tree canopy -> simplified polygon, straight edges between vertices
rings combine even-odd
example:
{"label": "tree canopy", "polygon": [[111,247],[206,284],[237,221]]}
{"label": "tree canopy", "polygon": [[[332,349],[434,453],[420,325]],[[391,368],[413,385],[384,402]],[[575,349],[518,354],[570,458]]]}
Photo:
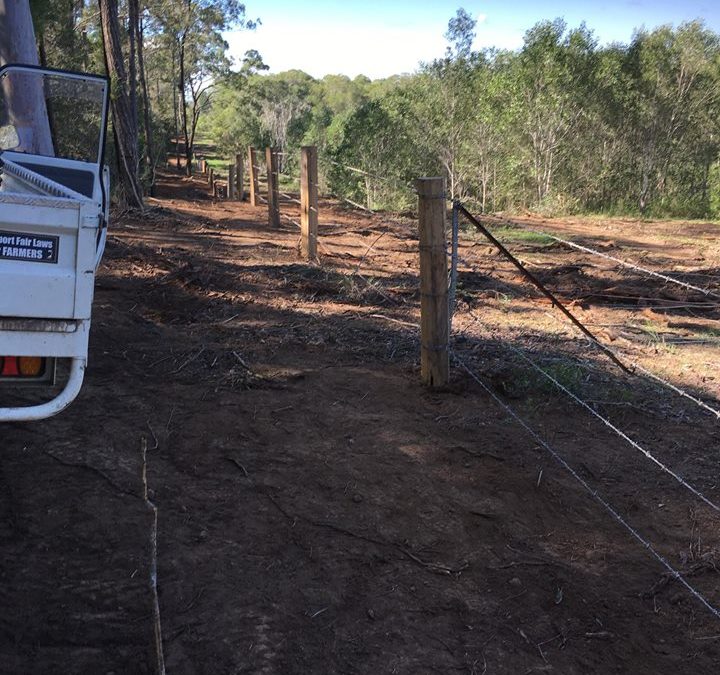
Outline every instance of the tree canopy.
{"label": "tree canopy", "polygon": [[[535,209],[556,212],[603,212],[693,217],[720,216],[720,37],[700,21],[636,32],[628,44],[601,45],[589,26],[568,27],[562,19],[544,21],[529,27],[520,50],[472,50],[476,21],[461,7],[447,23],[447,53],[433,62],[420,64],[416,73],[374,81],[331,74],[319,80],[297,70],[270,75],[260,53],[250,49],[234,64],[228,56],[223,34],[230,27],[254,28],[244,5],[234,0],[117,0],[128,97],[138,122],[139,170],[146,188],[152,181],[154,167],[173,139],[188,168],[198,134],[229,156],[248,145],[274,145],[292,153],[304,144],[317,144],[328,188],[376,207],[404,208],[409,198],[404,186],[419,175],[446,175],[453,196],[473,200],[481,210]],[[102,70],[104,63],[97,2],[86,0],[32,0],[41,60],[50,66]],[[378,178],[338,168],[347,164]]]}

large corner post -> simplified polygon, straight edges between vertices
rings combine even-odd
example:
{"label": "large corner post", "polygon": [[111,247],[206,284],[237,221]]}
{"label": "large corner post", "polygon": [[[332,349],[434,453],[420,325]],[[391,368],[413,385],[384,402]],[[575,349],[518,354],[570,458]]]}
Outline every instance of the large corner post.
{"label": "large corner post", "polygon": [[280,222],[278,172],[277,154],[278,150],[269,146],[266,150],[267,184],[268,221],[270,228],[280,228]]}
{"label": "large corner post", "polygon": [[419,227],[421,314],[421,377],[424,384],[433,388],[447,386],[449,379],[449,362],[448,341],[449,337],[447,256],[445,238],[446,203],[445,190],[445,179],[440,177],[417,179]]}
{"label": "large corner post", "polygon": [[255,148],[249,146],[248,150],[249,174],[250,194],[250,205],[254,207],[257,206],[259,192],[258,177],[257,152]]}
{"label": "large corner post", "polygon": [[317,149],[314,145],[301,148],[301,253],[303,258],[311,261],[317,259],[318,219],[318,172]]}

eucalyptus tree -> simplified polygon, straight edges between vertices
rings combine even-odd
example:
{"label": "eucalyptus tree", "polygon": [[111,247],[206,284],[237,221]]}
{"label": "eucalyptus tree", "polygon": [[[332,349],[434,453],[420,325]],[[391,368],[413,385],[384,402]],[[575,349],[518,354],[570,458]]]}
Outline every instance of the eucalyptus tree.
{"label": "eucalyptus tree", "polygon": [[447,175],[450,193],[453,198],[465,195],[471,169],[464,157],[472,127],[472,121],[475,113],[477,98],[474,88],[474,71],[485,64],[485,56],[472,51],[476,22],[462,7],[449,22],[445,36],[450,44],[447,48],[445,57],[424,65],[418,80],[423,91],[418,97],[416,106],[421,133]]}
{"label": "eucalyptus tree", "polygon": [[[54,155],[52,139],[41,81],[28,78],[24,83],[24,87],[13,86],[9,80],[0,84],[3,96],[3,104],[9,115],[8,121],[14,126],[19,138],[20,148],[33,152],[46,155]],[[37,65],[38,59],[33,22],[28,0],[0,0],[0,65],[14,63]]]}
{"label": "eucalyptus tree", "polygon": [[165,47],[170,54],[174,69],[173,75],[179,99],[178,105],[179,121],[185,143],[186,169],[189,175],[192,170],[192,159],[197,127],[200,116],[208,109],[213,86],[229,73],[231,62],[227,55],[228,46],[221,34],[232,28],[244,27],[250,29],[256,26],[256,21],[246,19],[245,5],[235,0],[148,0],[147,4],[157,42]]}
{"label": "eucalyptus tree", "polygon": [[129,60],[130,66],[128,71],[120,20],[118,0],[99,0],[101,27],[106,67],[111,81],[112,94],[111,98],[112,124],[118,167],[118,180],[120,188],[120,198],[124,205],[133,208],[143,208],[143,192],[139,172],[139,151],[134,47],[131,51],[132,56]]}
{"label": "eucalyptus tree", "polygon": [[523,46],[515,63],[519,85],[519,92],[523,99],[518,109],[520,118],[518,122],[527,142],[528,156],[536,199],[539,204],[550,195],[562,150],[568,148],[586,108],[586,103],[593,92],[596,40],[592,33],[583,25],[568,32],[565,22],[561,19],[539,22],[526,33]]}
{"label": "eucalyptus tree", "polygon": [[692,182],[693,167],[701,171],[702,192],[707,193],[707,177],[718,152],[718,109],[720,78],[720,45],[718,37],[697,21],[681,25],[676,31],[666,26],[649,33],[644,31],[636,33],[628,50],[628,67],[633,74],[634,86],[633,116],[636,124],[634,141],[637,148],[638,208],[645,212],[654,200],[672,199],[673,183],[689,186]]}

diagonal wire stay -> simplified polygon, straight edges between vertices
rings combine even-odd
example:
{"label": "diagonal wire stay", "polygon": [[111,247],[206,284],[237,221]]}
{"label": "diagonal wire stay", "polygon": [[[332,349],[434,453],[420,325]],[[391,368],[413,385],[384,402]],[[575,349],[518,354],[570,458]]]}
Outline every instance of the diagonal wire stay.
{"label": "diagonal wire stay", "polygon": [[499,406],[521,426],[537,442],[551,455],[553,459],[571,475],[611,516],[665,568],[671,576],[682,584],[690,594],[704,606],[716,618],[720,620],[720,610],[712,604],[703,594],[690,584],[680,571],[673,567],[662,554],[655,549],[650,542],[646,539],[623,518],[612,505],[587,483],[558,452],[547,443],[532,427],[509,406],[498,397],[466,364],[455,352],[451,350],[452,356],[456,362],[495,402]]}
{"label": "diagonal wire stay", "polygon": [[[676,385],[671,383],[638,363],[633,361],[628,361],[625,355],[610,347],[601,343],[595,338],[590,339],[609,355],[613,355],[618,361],[622,358],[623,362],[627,362],[633,370],[638,370],[648,377],[679,395],[689,400],[701,408],[720,419],[720,410],[710,405]],[[472,264],[462,258],[458,258],[462,263],[472,268]],[[627,368],[623,367],[624,371],[630,374],[636,374],[631,372]],[[535,230],[527,230],[532,232],[543,233]],[[557,305],[562,310],[563,306]]]}
{"label": "diagonal wire stay", "polygon": [[628,268],[663,280],[666,282],[681,286],[687,289],[696,291],[705,295],[720,299],[720,294],[704,288],[682,281],[670,276],[643,267],[631,262],[610,255],[589,247],[584,246],[549,233],[531,228],[520,226],[520,229],[547,237],[562,244],[590,254],[595,255],[614,262]]}
{"label": "diagonal wire stay", "polygon": [[720,507],[708,498],[701,492],[681,476],[666,465],[638,443],[600,414],[589,405],[543,369],[522,351],[512,345],[508,345],[509,349],[519,356],[535,370],[551,382],[580,406],[588,411],[605,425],[656,465],[664,472],[673,478],[681,485],[715,511],[720,513]]}
{"label": "diagonal wire stay", "polygon": [[551,302],[557,308],[599,349],[608,356],[613,363],[626,373],[632,374],[631,370],[619,360],[613,352],[597,339],[595,335],[588,329],[558,300],[556,296],[552,293],[496,238],[462,204],[458,203],[457,207],[470,222],[518,269],[522,275],[541,291]]}
{"label": "diagonal wire stay", "polygon": [[[665,387],[680,396],[687,399],[705,411],[720,420],[720,410],[714,407],[675,384],[654,373],[636,361],[628,359],[627,355],[610,347],[606,347],[624,360],[633,369],[640,372],[660,385]],[[458,259],[469,267],[473,266],[462,258]],[[475,316],[471,310],[470,315]]]}

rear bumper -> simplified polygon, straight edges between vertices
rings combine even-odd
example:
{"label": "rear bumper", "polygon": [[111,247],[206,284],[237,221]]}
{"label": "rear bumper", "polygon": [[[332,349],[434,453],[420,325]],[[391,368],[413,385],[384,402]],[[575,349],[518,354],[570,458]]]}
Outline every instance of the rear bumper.
{"label": "rear bumper", "polygon": [[73,402],[79,393],[83,382],[86,365],[86,360],[81,358],[74,358],[72,362],[69,378],[63,390],[51,401],[39,405],[24,407],[0,408],[0,422],[20,422],[42,420],[53,416],[61,412]]}

